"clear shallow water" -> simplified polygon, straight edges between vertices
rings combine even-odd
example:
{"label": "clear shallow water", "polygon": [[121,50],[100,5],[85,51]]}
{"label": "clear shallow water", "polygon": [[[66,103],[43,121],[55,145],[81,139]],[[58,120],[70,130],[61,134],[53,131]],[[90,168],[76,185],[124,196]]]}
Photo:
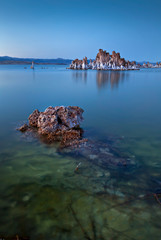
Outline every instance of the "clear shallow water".
{"label": "clear shallow water", "polygon": [[[0,184],[0,235],[5,236],[27,236],[31,239],[116,239],[124,240],[129,239],[154,239],[159,240],[161,235],[160,225],[161,219],[161,208],[152,193],[161,188],[161,147],[161,69],[147,69],[138,71],[118,72],[86,71],[78,71],[66,70],[66,66],[45,66],[45,70],[38,65],[34,71],[23,66],[0,66]],[[104,142],[110,137],[123,137],[114,144],[123,152],[131,157],[135,157],[136,167],[129,171],[122,169],[103,169],[82,157],[74,157],[66,153],[61,154],[55,146],[48,146],[35,139],[28,138],[14,129],[26,120],[31,112],[37,108],[42,111],[50,105],[78,105],[84,109],[84,121],[82,125],[85,131],[85,136]],[[73,172],[80,160],[82,164],[78,173]]]}

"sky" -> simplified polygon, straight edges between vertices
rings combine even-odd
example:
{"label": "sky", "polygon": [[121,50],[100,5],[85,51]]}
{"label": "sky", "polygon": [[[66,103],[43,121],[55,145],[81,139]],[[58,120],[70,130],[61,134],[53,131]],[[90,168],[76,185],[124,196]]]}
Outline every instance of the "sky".
{"label": "sky", "polygon": [[161,0],[71,0],[0,0],[0,56],[24,57],[45,58],[66,58],[71,59],[87,57],[94,59],[100,47],[101,48],[111,53],[114,50],[121,53],[121,57],[123,57],[127,60],[145,61],[161,61]]}

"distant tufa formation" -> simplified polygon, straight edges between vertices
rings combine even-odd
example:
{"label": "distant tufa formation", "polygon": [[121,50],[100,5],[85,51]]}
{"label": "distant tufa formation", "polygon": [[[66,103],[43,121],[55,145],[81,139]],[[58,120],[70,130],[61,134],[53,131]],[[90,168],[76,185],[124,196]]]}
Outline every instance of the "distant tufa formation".
{"label": "distant tufa formation", "polygon": [[113,51],[112,54],[111,56],[108,52],[101,50],[103,49],[99,49],[99,51],[97,55],[95,60],[93,62],[90,58],[90,61],[87,60],[87,57],[83,58],[83,60],[76,59],[72,61],[69,68],[72,69],[80,69],[84,70],[88,69],[105,70],[138,70],[140,67],[140,65],[137,65],[135,61],[131,62],[130,61],[126,61],[125,59],[120,57],[120,53],[115,53],[117,52]]}
{"label": "distant tufa formation", "polygon": [[155,64],[154,64],[147,62],[148,63],[143,63],[143,66],[141,67],[146,68],[161,68],[161,61],[159,64],[158,62]]}

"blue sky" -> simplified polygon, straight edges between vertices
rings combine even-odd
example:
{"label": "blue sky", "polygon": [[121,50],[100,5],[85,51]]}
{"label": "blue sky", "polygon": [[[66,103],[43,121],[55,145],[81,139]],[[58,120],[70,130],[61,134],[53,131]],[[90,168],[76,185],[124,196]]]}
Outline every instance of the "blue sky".
{"label": "blue sky", "polygon": [[0,0],[0,56],[9,55],[7,56],[46,58],[55,58],[59,57],[68,58],[81,58],[86,55],[89,58],[95,58],[98,49],[102,48],[110,52],[114,50],[120,52],[122,57],[131,60],[140,60],[161,61],[161,0],[99,0],[95,1],[83,0]]}

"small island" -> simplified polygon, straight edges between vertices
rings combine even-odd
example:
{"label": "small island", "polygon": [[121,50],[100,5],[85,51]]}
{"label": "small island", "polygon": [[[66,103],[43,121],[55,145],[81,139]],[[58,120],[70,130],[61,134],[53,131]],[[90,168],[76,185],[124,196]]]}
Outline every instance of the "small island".
{"label": "small island", "polygon": [[114,50],[112,53],[112,55],[102,49],[99,49],[99,51],[97,55],[96,54],[96,59],[92,61],[92,59],[91,59],[88,61],[87,57],[83,58],[83,60],[76,59],[71,62],[69,69],[80,70],[85,70],[89,69],[96,70],[139,70],[141,66],[140,64],[136,64],[136,62],[135,61],[129,62],[131,61],[126,61],[125,59],[120,57],[120,53],[116,53]]}

